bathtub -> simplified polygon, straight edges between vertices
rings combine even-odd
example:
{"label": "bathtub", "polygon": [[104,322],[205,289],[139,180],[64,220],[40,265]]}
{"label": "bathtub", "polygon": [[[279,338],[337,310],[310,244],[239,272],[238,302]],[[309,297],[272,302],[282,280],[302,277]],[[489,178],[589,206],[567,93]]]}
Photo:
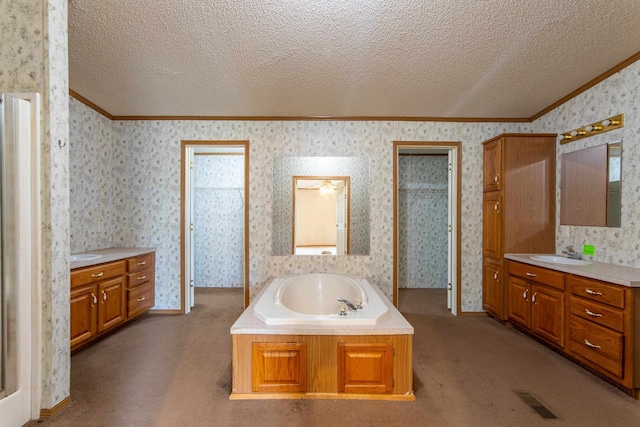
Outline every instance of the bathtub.
{"label": "bathtub", "polygon": [[[254,316],[268,325],[375,325],[388,316],[389,310],[382,298],[386,298],[380,293],[376,291],[368,281],[362,278],[344,275],[321,273],[323,274],[312,274],[290,275],[276,278],[267,286],[259,296],[254,306],[253,311]],[[348,310],[346,316],[338,315],[339,307],[338,298],[344,298],[354,303],[359,296],[362,300],[362,309],[355,310]]]}

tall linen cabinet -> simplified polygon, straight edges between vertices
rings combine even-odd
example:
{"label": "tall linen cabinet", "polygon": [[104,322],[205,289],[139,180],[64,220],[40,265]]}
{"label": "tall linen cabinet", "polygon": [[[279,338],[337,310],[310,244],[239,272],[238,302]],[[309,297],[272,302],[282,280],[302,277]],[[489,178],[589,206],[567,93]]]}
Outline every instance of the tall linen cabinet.
{"label": "tall linen cabinet", "polygon": [[555,186],[556,167],[555,156],[556,134],[501,134],[483,143],[483,238],[482,242],[483,268],[482,274],[483,296],[483,309],[492,316],[501,320],[506,320],[506,278],[504,253],[555,253],[555,215],[556,209]]}

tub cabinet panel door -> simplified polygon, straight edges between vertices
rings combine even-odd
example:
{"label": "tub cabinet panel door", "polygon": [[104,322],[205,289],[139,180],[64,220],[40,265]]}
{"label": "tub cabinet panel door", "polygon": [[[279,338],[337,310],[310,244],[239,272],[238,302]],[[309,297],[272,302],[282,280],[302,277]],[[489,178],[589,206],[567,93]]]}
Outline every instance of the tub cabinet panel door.
{"label": "tub cabinet panel door", "polygon": [[293,393],[306,392],[306,377],[307,347],[306,343],[253,343],[252,348],[252,392],[281,393]]}
{"label": "tub cabinet panel door", "polygon": [[366,394],[374,394],[391,393],[393,389],[393,343],[338,343],[338,392]]}

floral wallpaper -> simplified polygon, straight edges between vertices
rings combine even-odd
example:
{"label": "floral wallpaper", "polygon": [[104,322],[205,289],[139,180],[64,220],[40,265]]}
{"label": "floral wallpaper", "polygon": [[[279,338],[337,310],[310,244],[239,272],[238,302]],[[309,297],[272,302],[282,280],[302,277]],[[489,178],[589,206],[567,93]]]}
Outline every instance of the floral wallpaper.
{"label": "floral wallpaper", "polygon": [[625,125],[621,128],[570,143],[557,145],[557,205],[560,206],[561,155],[565,153],[616,141],[622,141],[622,187],[621,228],[616,228],[560,225],[560,213],[557,209],[556,251],[558,253],[568,245],[572,245],[581,252],[583,244],[594,245],[596,250],[594,260],[640,268],[640,144],[638,144],[640,137],[640,60],[533,122],[533,131],[538,132],[549,132],[562,133],[620,114],[625,114]]}
{"label": "floral wallpaper", "polygon": [[194,198],[195,282],[194,287],[242,287],[244,283],[243,261],[244,257],[244,157],[236,155],[227,156],[221,155],[196,155],[194,171]]}
{"label": "floral wallpaper", "polygon": [[74,113],[69,122],[70,146],[69,169],[70,225],[71,253],[112,247],[115,229],[114,212],[115,197],[112,172],[113,160],[113,124],[111,120],[91,109],[85,108],[75,98],[70,98],[70,108]]}
{"label": "floral wallpaper", "polygon": [[420,155],[418,156],[400,156],[399,161],[399,201],[398,206],[399,234],[398,287],[403,288],[446,288],[448,284],[448,162],[447,156],[434,156]]}

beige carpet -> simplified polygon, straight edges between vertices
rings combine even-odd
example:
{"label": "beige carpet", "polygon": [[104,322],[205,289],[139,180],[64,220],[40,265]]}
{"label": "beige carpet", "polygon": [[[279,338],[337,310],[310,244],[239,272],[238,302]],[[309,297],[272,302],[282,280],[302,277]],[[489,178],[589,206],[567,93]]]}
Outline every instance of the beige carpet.
{"label": "beige carpet", "polygon": [[[414,386],[416,397],[415,402],[309,400],[229,401],[231,373],[231,346],[229,328],[242,311],[242,291],[235,289],[197,289],[195,310],[187,316],[149,315],[72,357],[71,376],[72,404],[55,418],[39,424],[50,426],[430,426],[625,426],[640,425],[640,403],[533,340],[486,317],[452,317],[446,310],[443,290],[407,290],[400,293],[400,308],[414,328]],[[513,390],[527,390],[559,418],[554,420],[545,420],[522,401]]]}

